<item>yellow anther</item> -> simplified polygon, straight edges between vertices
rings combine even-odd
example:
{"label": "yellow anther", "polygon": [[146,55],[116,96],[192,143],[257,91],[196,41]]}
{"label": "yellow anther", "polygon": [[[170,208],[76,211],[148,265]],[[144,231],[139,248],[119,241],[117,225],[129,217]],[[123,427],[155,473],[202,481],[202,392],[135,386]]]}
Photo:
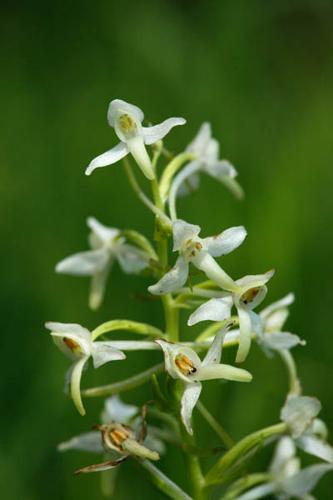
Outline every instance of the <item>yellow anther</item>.
{"label": "yellow anther", "polygon": [[256,287],[248,290],[243,294],[241,299],[244,304],[247,304],[252,302],[260,291],[260,287]]}
{"label": "yellow anther", "polygon": [[135,121],[131,118],[131,116],[127,114],[122,114],[124,115],[121,115],[119,120],[121,129],[124,133],[128,133],[132,132],[136,130],[136,125]]}
{"label": "yellow anther", "polygon": [[187,356],[183,354],[178,354],[175,360],[175,363],[181,372],[185,375],[189,375],[195,373],[197,370],[193,363]]}
{"label": "yellow anther", "polygon": [[121,447],[122,443],[129,437],[129,431],[123,427],[121,428],[117,428],[110,431],[110,437],[114,445],[118,447]]}
{"label": "yellow anther", "polygon": [[63,341],[68,348],[73,352],[81,351],[80,345],[75,341],[72,339],[65,337],[63,337]]}

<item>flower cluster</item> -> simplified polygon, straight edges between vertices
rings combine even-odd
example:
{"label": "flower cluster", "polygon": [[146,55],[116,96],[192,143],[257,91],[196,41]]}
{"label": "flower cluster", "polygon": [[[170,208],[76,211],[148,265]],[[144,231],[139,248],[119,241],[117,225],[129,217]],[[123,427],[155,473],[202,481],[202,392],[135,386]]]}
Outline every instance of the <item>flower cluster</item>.
{"label": "flower cluster", "polygon": [[[230,483],[223,498],[248,500],[274,494],[279,498],[305,498],[323,474],[333,468],[333,450],[326,440],[327,434],[325,424],[317,418],[321,405],[317,399],[303,395],[291,349],[306,342],[297,335],[283,330],[294,295],[290,294],[257,312],[257,308],[265,299],[274,269],[261,274],[232,277],[227,268],[227,256],[244,243],[247,233],[243,226],[225,228],[214,236],[201,236],[201,227],[177,216],[177,201],[199,187],[201,174],[206,174],[226,187],[238,199],[243,199],[243,190],[236,179],[237,171],[228,160],[220,159],[219,143],[212,135],[210,123],[204,123],[184,151],[174,157],[166,150],[162,141],[172,128],[186,123],[185,118],[170,118],[155,126],[143,126],[144,114],[136,105],[117,99],[109,103],[108,121],[120,141],[116,146],[92,160],[86,169],[86,175],[124,159],[124,169],[135,194],[153,214],[155,222],[155,242],[134,230],[124,230],[106,226],[91,216],[87,220],[90,249],[67,257],[56,265],[56,273],[92,277],[88,304],[94,311],[102,305],[109,276],[114,263],[126,274],[139,274],[151,280],[146,289],[152,297],[161,298],[166,326],[162,329],[127,319],[112,319],[90,331],[78,324],[46,322],[56,346],[74,362],[65,376],[65,387],[80,414],[85,415],[82,397],[106,397],[100,423],[91,431],[59,444],[59,450],[78,449],[100,454],[106,459],[102,462],[78,469],[77,473],[97,472],[115,468],[130,457],[139,462],[158,487],[171,498],[191,498],[153,464],[167,449],[168,444],[174,444],[187,455],[193,454],[189,469],[194,498],[206,499],[206,488]],[[279,423],[251,435],[234,445],[227,433],[200,400],[204,381],[219,380],[234,382],[251,382],[252,374],[244,368],[221,363],[222,348],[237,345],[235,363],[246,362],[253,339],[268,357],[278,353],[286,367],[289,377],[289,388]],[[91,358],[95,369],[112,361],[126,361],[125,351],[160,351],[161,362],[125,379],[103,386],[81,390],[82,374]],[[196,445],[192,419],[195,407],[223,442],[226,449],[204,476],[198,456],[205,453]],[[275,439],[279,440],[273,461],[267,473],[243,476],[243,462],[249,458],[250,452]],[[117,394],[133,389],[148,382],[152,382],[153,400],[141,407],[124,403]],[[152,199],[143,191],[128,158],[129,153],[152,187]],[[325,462],[301,469],[295,450],[300,449]],[[183,310],[187,311],[188,341],[184,341],[184,332],[179,333],[179,314]],[[140,340],[109,338],[109,334],[120,331],[141,336]],[[157,166],[163,155],[171,159],[159,176]],[[169,265],[169,238],[177,255],[173,264]],[[209,323],[196,335],[194,326],[204,321]],[[146,417],[155,422],[147,425]]]}

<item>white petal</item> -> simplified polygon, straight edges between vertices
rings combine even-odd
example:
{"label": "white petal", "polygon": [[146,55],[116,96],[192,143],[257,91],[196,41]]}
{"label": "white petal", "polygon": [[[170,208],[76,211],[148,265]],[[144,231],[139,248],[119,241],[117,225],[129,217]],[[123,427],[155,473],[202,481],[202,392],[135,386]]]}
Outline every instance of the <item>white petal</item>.
{"label": "white petal", "polygon": [[102,454],[104,449],[103,447],[100,432],[95,431],[81,434],[72,438],[67,441],[60,443],[57,448],[60,451],[65,451],[73,449],[95,453]]}
{"label": "white petal", "polygon": [[112,421],[122,424],[128,424],[133,417],[138,414],[139,410],[137,406],[124,403],[118,395],[116,395],[106,399],[104,405],[104,411],[102,415],[102,419],[104,423],[109,423]]}
{"label": "white petal", "polygon": [[90,357],[84,356],[74,364],[71,376],[71,385],[70,390],[73,401],[77,409],[82,416],[85,415],[85,410],[82,402],[80,386],[82,373],[84,366]]}
{"label": "white petal", "polygon": [[294,441],[288,436],[284,436],[278,441],[270,468],[270,472],[275,476],[279,476],[285,468],[285,465],[293,459],[296,453],[296,449]]}
{"label": "white petal", "polygon": [[174,126],[184,125],[187,121],[183,118],[175,117],[174,118],[170,118],[157,125],[149,127],[142,127],[142,130],[145,144],[150,145],[164,138]]}
{"label": "white petal", "polygon": [[149,156],[144,145],[144,141],[142,136],[139,135],[129,139],[126,141],[127,147],[129,151],[132,155],[145,176],[147,178],[150,180],[154,179],[155,177],[154,169]]}
{"label": "white petal", "polygon": [[193,434],[192,425],[191,426],[192,413],[195,406],[200,396],[201,391],[202,387],[201,383],[197,382],[197,383],[190,384],[190,383],[186,384],[182,397],[181,402],[181,417],[184,425],[186,429],[189,434]]}
{"label": "white petal", "polygon": [[201,230],[200,226],[196,225],[190,224],[178,218],[173,224],[173,251],[177,251],[181,249],[182,245],[189,240],[195,239],[197,237]]}
{"label": "white petal", "polygon": [[287,308],[282,308],[278,310],[273,312],[268,316],[265,319],[260,312],[260,314],[265,324],[265,331],[268,332],[277,332],[281,330],[289,315],[289,312]]}
{"label": "white petal", "polygon": [[113,259],[109,258],[107,265],[99,271],[95,273],[92,277],[90,288],[89,301],[89,306],[93,311],[99,308],[103,300],[108,277],[110,272],[110,270],[113,264]]}
{"label": "white petal", "polygon": [[321,439],[313,435],[309,435],[306,433],[304,433],[296,439],[297,446],[306,452],[323,460],[332,464],[333,464],[333,447]]}
{"label": "white petal", "polygon": [[159,350],[158,346],[157,346],[156,342],[152,341],[136,341],[134,340],[130,341],[114,340],[116,341],[112,341],[112,345],[116,348],[120,350],[128,351],[147,350]]}
{"label": "white petal", "polygon": [[182,183],[177,191],[177,197],[183,197],[188,195],[192,193],[198,189],[200,185],[200,177],[198,173],[193,173],[185,179],[183,183]]}
{"label": "white petal", "polygon": [[105,266],[109,258],[108,252],[102,247],[101,249],[82,252],[72,255],[66,258],[59,262],[56,266],[56,273],[83,276],[90,276]]}
{"label": "white petal", "polygon": [[216,299],[216,298],[211,299],[203,304],[191,314],[188,320],[188,325],[191,326],[199,322],[207,320],[216,321],[223,321],[229,318],[231,313],[232,301],[231,297],[225,297]]}
{"label": "white petal", "polygon": [[249,352],[251,344],[251,336],[252,326],[251,317],[249,313],[245,308],[239,307],[237,309],[239,318],[240,328],[239,344],[236,357],[236,362],[239,363],[243,362],[246,358]]}
{"label": "white petal", "polygon": [[160,295],[170,293],[177,290],[184,285],[187,279],[188,275],[189,267],[183,256],[179,256],[173,268],[168,272],[155,284],[148,287],[149,292],[155,295]]}
{"label": "white petal", "polygon": [[269,305],[269,306],[262,310],[260,314],[261,314],[264,319],[268,318],[268,316],[274,312],[275,312],[286,307],[287,307],[293,303],[295,299],[294,293],[290,293],[286,295],[286,296],[279,300]]}
{"label": "white petal", "polygon": [[122,114],[128,114],[133,116],[140,122],[142,122],[144,118],[144,114],[142,110],[138,106],[134,105],[119,99],[115,99],[110,102],[107,115],[110,126],[114,127],[115,123],[115,119]]}
{"label": "white petal", "polygon": [[298,345],[304,345],[305,343],[300,337],[294,334],[287,332],[273,332],[264,334],[264,344],[270,349],[277,350],[286,349],[290,349]]}
{"label": "white petal", "polygon": [[319,400],[315,398],[306,396],[289,396],[281,411],[280,417],[288,426],[293,437],[296,438],[302,434],[312,423],[315,417],[317,416],[321,409],[321,404]]}
{"label": "white petal", "polygon": [[207,251],[214,257],[218,257],[227,254],[231,252],[241,245],[245,238],[247,234],[246,230],[243,226],[239,226],[230,228],[215,236],[203,239],[207,246],[206,247]]}
{"label": "white petal", "polygon": [[222,160],[210,163],[206,166],[205,171],[210,175],[218,180],[224,180],[224,178],[228,177],[232,179],[236,177],[237,176],[237,172],[233,165],[228,161],[226,160]]}
{"label": "white petal", "polygon": [[[55,344],[67,357],[73,360],[80,358],[84,354],[89,356],[91,352],[91,347],[92,343],[91,338],[91,333],[80,325],[76,324],[68,324],[49,322],[44,325],[51,331],[51,334]],[[73,348],[69,346],[65,339],[74,341]]]}
{"label": "white petal", "polygon": [[161,340],[156,340],[155,342],[161,347],[164,355],[165,363],[165,367],[170,376],[174,378],[178,378],[178,372],[175,367],[174,360],[174,356],[175,354],[176,356],[179,351],[179,346],[176,344]]}
{"label": "white petal", "polygon": [[94,368],[98,368],[108,362],[116,360],[122,360],[126,358],[126,355],[121,351],[113,346],[112,342],[100,341],[93,343],[93,348],[92,353]]}
{"label": "white petal", "polygon": [[237,280],[236,282],[238,286],[245,290],[255,287],[263,286],[264,285],[271,279],[275,272],[275,270],[271,270],[263,274],[255,275],[250,275],[244,276],[244,277]]}
{"label": "white petal", "polygon": [[204,122],[199,129],[195,137],[191,143],[187,146],[186,151],[190,152],[199,157],[204,154],[212,135],[210,123]]}
{"label": "white petal", "polygon": [[129,152],[127,146],[124,142],[119,142],[116,146],[102,154],[93,159],[88,166],[85,171],[85,175],[90,175],[97,168],[104,167],[113,164],[117,162],[126,156]]}
{"label": "white petal", "polygon": [[197,371],[191,378],[196,379],[201,381],[206,380],[223,379],[232,381],[245,382],[250,382],[252,379],[252,375],[248,371],[230,365],[224,364],[212,364],[204,366],[202,365]]}
{"label": "white petal", "polygon": [[45,324],[46,328],[50,330],[53,333],[58,333],[63,334],[63,336],[70,334],[86,341],[90,341],[91,337],[91,333],[85,328],[78,324],[65,323],[53,322],[46,322]]}
{"label": "white petal", "polygon": [[223,289],[229,291],[234,291],[236,288],[236,283],[232,279],[219,265],[214,259],[207,251],[201,250],[193,257],[191,257],[191,261],[196,267],[204,272],[208,278],[214,282]]}
{"label": "white petal", "polygon": [[292,496],[300,497],[310,492],[315,487],[317,483],[326,472],[333,470],[333,465],[325,464],[317,464],[305,468],[297,473],[293,476],[288,478],[281,482],[282,487],[284,492]]}
{"label": "white petal", "polygon": [[219,154],[220,148],[219,143],[215,138],[211,138],[209,141],[205,150],[204,156],[204,160],[207,165],[212,164],[218,161]]}
{"label": "white petal", "polygon": [[117,255],[118,260],[121,267],[124,272],[128,274],[133,274],[137,273],[141,271],[147,267],[149,262],[149,256],[142,251],[131,245],[122,244]]}
{"label": "white petal", "polygon": [[100,243],[100,244],[104,244],[108,243],[118,236],[120,232],[118,229],[111,227],[106,226],[99,222],[96,218],[92,217],[88,217],[87,220],[87,225],[98,239]]}
{"label": "white petal", "polygon": [[267,483],[256,487],[237,497],[237,500],[256,500],[267,496],[275,492],[275,485],[272,483]]}
{"label": "white petal", "polygon": [[214,339],[202,363],[202,366],[219,363],[221,359],[223,342],[228,331],[234,324],[234,321],[230,321],[216,334]]}

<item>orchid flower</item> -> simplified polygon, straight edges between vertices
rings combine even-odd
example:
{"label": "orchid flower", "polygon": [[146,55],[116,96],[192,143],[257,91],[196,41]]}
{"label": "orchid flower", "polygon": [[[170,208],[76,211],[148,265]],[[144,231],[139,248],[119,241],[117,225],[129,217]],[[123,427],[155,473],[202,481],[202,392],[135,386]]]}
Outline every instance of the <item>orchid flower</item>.
{"label": "orchid flower", "polygon": [[188,277],[189,271],[189,264],[191,263],[198,269],[203,271],[207,277],[226,290],[233,290],[237,287],[234,282],[217,263],[214,258],[230,253],[240,245],[244,240],[246,236],[246,229],[242,226],[230,228],[215,236],[201,239],[199,235],[201,228],[197,225],[190,224],[182,220],[176,220],[173,224],[173,251],[179,251],[179,256],[173,268],[169,271],[155,284],[147,288],[152,294],[161,295],[175,291],[184,285]]}
{"label": "orchid flower", "polygon": [[281,411],[281,420],[287,424],[289,431],[295,442],[296,446],[304,451],[329,463],[333,464],[333,448],[326,442],[327,434],[327,430],[324,422],[316,418],[321,409],[321,405],[317,398],[305,396],[299,396],[289,395]]}
{"label": "orchid flower", "polygon": [[227,331],[233,323],[229,322],[215,337],[205,357],[202,361],[194,350],[188,347],[179,344],[175,344],[162,340],[156,340],[162,349],[164,354],[166,370],[172,378],[181,380],[185,386],[181,401],[181,417],[184,425],[188,433],[193,434],[191,423],[192,413],[195,406],[200,396],[202,386],[201,382],[205,380],[220,379],[243,382],[251,382],[252,376],[248,371],[225,364],[220,364],[223,342]]}
{"label": "orchid flower", "polygon": [[90,308],[96,310],[101,304],[105,291],[108,275],[115,260],[117,260],[120,266],[125,273],[130,274],[139,272],[148,266],[150,256],[142,250],[125,242],[125,238],[120,237],[120,230],[105,226],[92,217],[87,218],[87,224],[91,231],[89,238],[91,250],[80,252],[66,258],[57,264],[55,272],[59,273],[80,276],[92,276],[89,304]]}
{"label": "orchid flower", "polygon": [[[115,395],[106,399],[104,403],[104,408],[101,417],[102,424],[109,424],[113,422],[127,426],[131,425],[137,428],[139,421],[140,408],[137,406],[128,404],[123,402],[119,396]],[[95,430],[74,437],[58,445],[58,451],[66,451],[74,449],[88,452],[101,454],[105,452],[100,432]],[[162,440],[155,436],[154,433],[155,429],[148,425],[147,431],[147,435],[144,441],[145,445],[152,450],[160,454],[165,452],[165,446]]]}
{"label": "orchid flower", "polygon": [[114,347],[110,341],[93,341],[91,332],[85,328],[78,324],[69,324],[50,322],[45,323],[45,327],[50,330],[54,341],[58,348],[68,357],[74,361],[72,366],[66,376],[66,380],[70,381],[70,391],[74,404],[81,415],[85,415],[85,410],[82,401],[80,387],[82,372],[90,357],[92,357],[94,368],[98,368],[108,362],[118,360],[122,360],[126,358],[125,354],[120,350]]}
{"label": "orchid flower", "polygon": [[301,469],[299,458],[296,457],[296,449],[293,440],[286,436],[279,440],[269,471],[267,482],[249,490],[245,493],[237,497],[240,500],[254,500],[268,496],[274,495],[277,499],[286,500],[293,498],[308,500],[313,497],[309,495],[318,482],[325,473],[333,469],[333,465],[329,464],[315,464]]}
{"label": "orchid flower", "polygon": [[110,102],[107,116],[109,125],[113,128],[120,141],[116,146],[92,160],[86,170],[86,175],[90,175],[96,168],[104,167],[115,163],[124,158],[127,154],[131,153],[144,175],[149,179],[154,179],[155,175],[153,166],[145,147],[147,145],[151,145],[164,138],[173,127],[185,124],[186,120],[183,118],[170,118],[157,125],[143,128],[142,124],[144,117],[144,113],[139,107],[118,99],[116,99]]}
{"label": "orchid flower", "polygon": [[209,175],[223,184],[238,198],[243,198],[243,191],[236,180],[237,171],[229,161],[219,159],[219,144],[217,140],[212,137],[211,125],[205,121],[201,126],[197,134],[191,143],[187,146],[186,152],[193,154],[194,160],[187,164],[175,178],[171,187],[169,196],[170,210],[172,217],[175,211],[175,201],[177,196],[185,195],[198,188],[200,181],[199,176],[201,172]]}
{"label": "orchid flower", "polygon": [[266,283],[270,280],[274,273],[272,270],[260,275],[249,275],[235,281],[235,287],[233,293],[226,293],[222,298],[213,298],[203,304],[191,314],[188,321],[188,325],[190,326],[202,321],[208,320],[217,321],[223,321],[229,318],[231,314],[231,309],[233,305],[236,307],[239,318],[239,345],[236,357],[236,362],[242,362],[247,358],[251,343],[251,334],[257,332],[258,315],[252,310],[263,301],[266,295],[267,291]]}

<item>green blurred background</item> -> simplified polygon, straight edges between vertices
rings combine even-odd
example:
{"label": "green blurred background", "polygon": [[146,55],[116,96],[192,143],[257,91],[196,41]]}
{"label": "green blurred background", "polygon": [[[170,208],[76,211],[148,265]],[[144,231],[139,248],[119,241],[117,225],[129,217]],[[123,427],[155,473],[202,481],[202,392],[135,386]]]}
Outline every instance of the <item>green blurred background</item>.
{"label": "green blurred background", "polygon": [[[215,135],[221,142],[222,156],[234,162],[246,192],[245,202],[239,203],[211,179],[203,178],[201,191],[179,203],[182,218],[205,227],[206,236],[234,224],[245,224],[250,234],[242,248],[224,260],[225,268],[235,277],[277,269],[266,303],[294,290],[297,298],[287,327],[307,340],[307,347],[295,351],[306,394],[318,396],[323,404],[322,416],[333,432],[331,297],[332,212],[333,38],[333,6],[330,0],[275,1],[245,0],[94,1],[46,2],[33,0],[19,3],[9,2],[2,7],[0,96],[2,123],[0,138],[0,192],[2,275],[1,299],[2,359],[0,428],[3,436],[0,453],[1,499],[100,499],[98,476],[74,478],[71,470],[93,462],[93,456],[73,452],[59,456],[55,450],[56,443],[86,429],[97,421],[102,401],[87,401],[88,415],[82,419],[62,393],[63,375],[69,363],[53,345],[43,325],[44,321],[78,322],[90,328],[108,319],[128,317],[161,325],[161,311],[157,303],[137,301],[134,294],[144,291],[151,281],[144,278],[123,276],[118,268],[114,270],[104,306],[95,314],[87,309],[88,279],[54,275],[54,264],[68,254],[87,248],[85,218],[92,214],[106,224],[140,230],[150,237],[153,220],[131,193],[120,165],[100,170],[87,179],[82,172],[90,160],[117,142],[106,121],[107,102],[119,97],[139,105],[153,124],[169,116],[185,116],[189,124],[173,131],[166,141],[170,150],[181,151],[205,119],[211,121]],[[288,385],[280,359],[267,360],[255,346],[245,365],[255,375],[252,385],[207,383],[203,399],[236,439],[262,426],[275,423]],[[127,463],[121,471],[116,498],[164,498],[153,489],[134,464]],[[142,354],[110,370],[106,367],[85,374],[84,386],[109,382],[149,366],[160,355]],[[177,451],[171,450],[160,466],[186,488]],[[216,438],[199,418],[195,420],[201,443],[216,447]],[[331,499],[333,475],[320,481],[317,498]],[[151,396],[147,387],[125,395],[126,400],[141,403]],[[259,455],[256,468],[265,467],[271,451]]]}

